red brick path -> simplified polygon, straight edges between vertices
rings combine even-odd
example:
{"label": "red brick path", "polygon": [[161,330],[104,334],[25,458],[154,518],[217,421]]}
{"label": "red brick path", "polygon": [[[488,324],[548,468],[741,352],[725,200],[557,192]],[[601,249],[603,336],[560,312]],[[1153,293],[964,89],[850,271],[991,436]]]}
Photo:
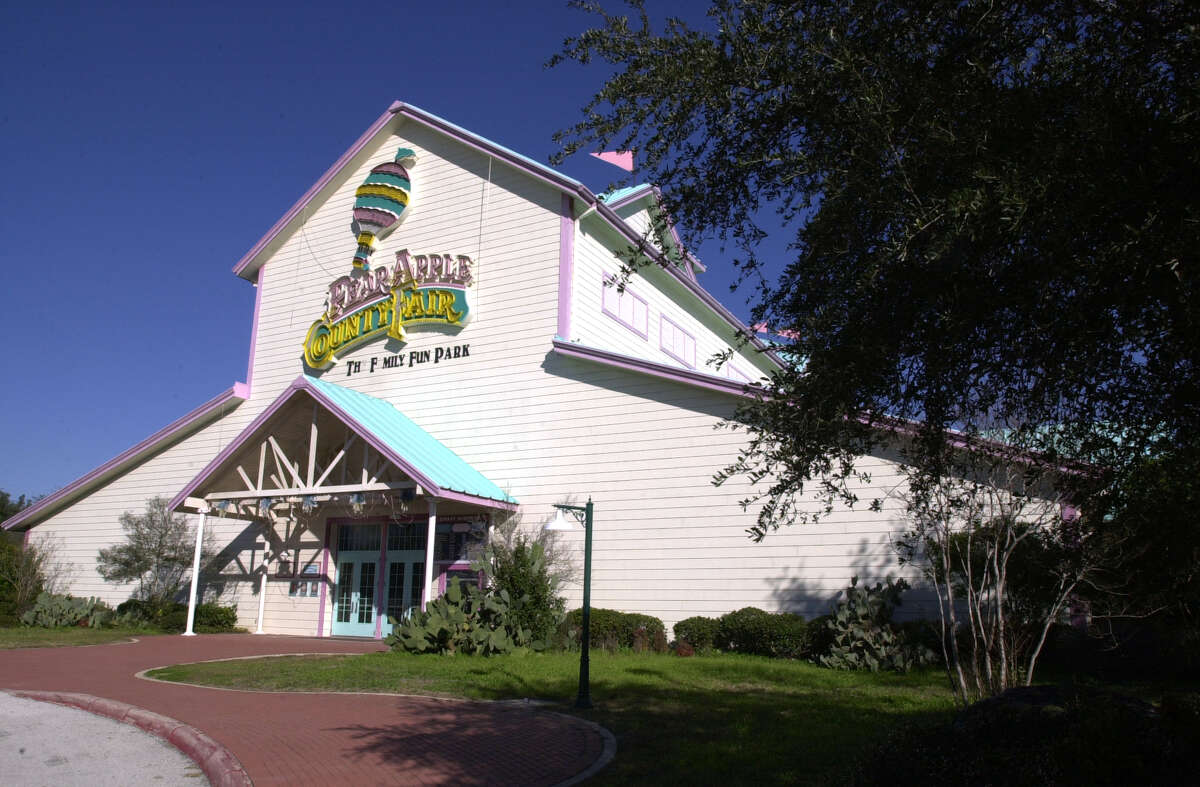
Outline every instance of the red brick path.
{"label": "red brick path", "polygon": [[87,693],[132,704],[191,724],[231,750],[257,785],[378,784],[446,784],[531,785],[560,783],[587,769],[600,757],[604,746],[600,732],[581,720],[520,706],[376,695],[235,692],[161,683],[135,678],[138,671],[184,662],[268,654],[329,652],[362,653],[381,649],[377,643],[325,639],[243,635],[201,635],[194,637],[158,636],[127,644],[0,651],[0,688]]}

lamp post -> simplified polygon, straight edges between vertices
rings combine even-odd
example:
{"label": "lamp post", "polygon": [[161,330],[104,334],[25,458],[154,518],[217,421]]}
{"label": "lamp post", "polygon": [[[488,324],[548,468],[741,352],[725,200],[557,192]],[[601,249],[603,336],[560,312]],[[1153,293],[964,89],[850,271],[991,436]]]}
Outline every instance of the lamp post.
{"label": "lamp post", "polygon": [[571,524],[564,516],[564,512],[570,513],[576,522],[583,524],[585,531],[585,548],[580,667],[578,692],[575,707],[582,709],[592,708],[590,693],[589,661],[590,639],[590,584],[593,514],[593,504],[590,497],[585,506],[554,504],[558,512],[554,520],[545,526],[545,530],[560,531],[573,530],[577,527]]}

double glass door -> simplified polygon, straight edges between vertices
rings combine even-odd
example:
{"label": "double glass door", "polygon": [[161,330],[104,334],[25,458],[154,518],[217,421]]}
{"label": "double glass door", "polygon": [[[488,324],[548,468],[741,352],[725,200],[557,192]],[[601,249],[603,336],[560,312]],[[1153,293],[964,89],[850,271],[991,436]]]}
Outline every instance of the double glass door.
{"label": "double glass door", "polygon": [[335,597],[333,635],[373,637],[376,631],[376,605],[377,573],[379,553],[370,554],[365,552],[345,552],[338,555],[338,579]]}
{"label": "double glass door", "polygon": [[[337,636],[375,637],[377,632],[385,637],[391,630],[390,618],[400,621],[420,606],[425,576],[424,539],[415,527],[402,528],[394,522],[385,530],[380,524],[363,524],[341,525],[337,534],[338,548],[336,560],[337,578],[334,596],[332,634]],[[387,545],[380,543],[386,531]]]}

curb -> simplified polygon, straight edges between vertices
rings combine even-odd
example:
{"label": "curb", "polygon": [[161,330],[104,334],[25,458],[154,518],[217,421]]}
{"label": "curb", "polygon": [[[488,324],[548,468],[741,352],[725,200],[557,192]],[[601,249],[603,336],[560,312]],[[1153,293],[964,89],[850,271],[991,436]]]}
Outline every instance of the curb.
{"label": "curb", "polygon": [[13,696],[72,707],[134,726],[169,743],[195,762],[205,774],[213,787],[252,787],[253,782],[234,754],[225,747],[201,731],[182,722],[126,703],[86,694],[48,691],[8,690]]}

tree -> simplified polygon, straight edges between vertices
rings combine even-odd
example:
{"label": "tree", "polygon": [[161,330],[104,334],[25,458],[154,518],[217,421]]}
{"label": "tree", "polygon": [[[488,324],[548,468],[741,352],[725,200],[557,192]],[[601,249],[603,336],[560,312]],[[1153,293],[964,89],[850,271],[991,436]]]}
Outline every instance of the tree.
{"label": "tree", "polygon": [[[711,235],[735,246],[740,273],[756,285],[753,319],[787,331],[787,366],[773,376],[767,394],[741,408],[736,420],[748,430],[748,448],[716,480],[742,474],[762,484],[755,536],[814,515],[801,498],[855,503],[851,481],[864,478],[856,460],[885,443],[904,446],[919,489],[950,477],[952,449],[1002,431],[1005,440],[982,448],[1053,469],[1068,455],[1082,470],[1056,475],[1081,507],[1114,486],[1147,456],[1195,444],[1200,433],[1200,309],[1196,291],[1200,195],[1200,6],[1182,0],[995,2],[715,0],[704,29],[673,20],[658,34],[636,1],[634,21],[586,3],[602,24],[569,40],[551,63],[602,61],[615,69],[583,111],[585,119],[557,136],[564,156],[583,149],[635,149],[642,172],[662,189],[664,210],[681,225],[686,243]],[[770,214],[791,236],[794,255],[779,272],[756,253]]]}
{"label": "tree", "polygon": [[[1064,502],[1053,493],[1053,479],[1003,458],[992,458],[980,452],[962,451],[956,456],[953,471],[929,484],[922,478],[899,487],[897,493],[903,500],[909,527],[895,542],[902,562],[917,567],[937,594],[944,662],[957,698],[962,705],[1003,691],[1017,684],[1032,685],[1037,663],[1052,627],[1079,589],[1099,587],[1107,567],[1105,547],[1068,506],[1064,523]],[[906,468],[907,473],[921,475],[918,469]]]}
{"label": "tree", "polygon": [[[145,513],[136,515],[128,511],[120,516],[120,521],[125,534],[125,543],[99,550],[97,570],[106,581],[123,583],[137,581],[138,585],[135,597],[160,608],[173,601],[183,588],[185,576],[189,574],[194,559],[195,531],[188,526],[186,517],[171,512],[166,498],[157,497],[147,500]],[[202,564],[212,557],[213,551],[211,544],[205,542],[202,546]]]}

